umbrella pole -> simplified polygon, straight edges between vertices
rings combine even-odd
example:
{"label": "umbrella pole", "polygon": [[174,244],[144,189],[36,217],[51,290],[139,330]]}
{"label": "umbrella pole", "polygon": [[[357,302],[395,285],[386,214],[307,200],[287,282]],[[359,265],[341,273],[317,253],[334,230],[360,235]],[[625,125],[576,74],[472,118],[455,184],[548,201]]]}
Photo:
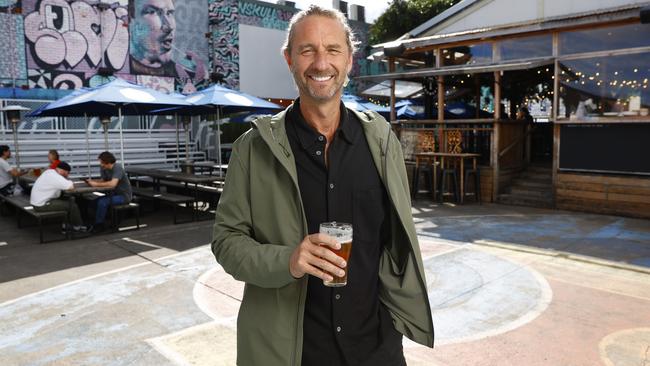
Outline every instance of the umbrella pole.
{"label": "umbrella pole", "polygon": [[121,160],[122,167],[124,167],[125,163],[124,158],[124,146],[123,135],[122,118],[121,107],[119,107],[118,110],[118,122],[120,127],[119,131],[120,137]]}
{"label": "umbrella pole", "polygon": [[221,156],[220,133],[220,107],[217,107],[217,123],[216,138],[217,158],[217,163],[219,167],[219,175],[222,176],[222,170],[221,163],[222,165]]}
{"label": "umbrella pole", "polygon": [[105,147],[104,151],[109,151],[109,144],[108,133],[109,123],[102,123],[102,127],[104,132]]}
{"label": "umbrella pole", "polygon": [[86,124],[86,129],[85,133],[86,141],[87,153],[87,157],[88,177],[92,176],[91,175],[90,158],[90,153],[89,148],[90,150],[89,143],[89,130],[90,124],[86,113],[84,113],[84,116]]}
{"label": "umbrella pole", "polygon": [[178,114],[176,113],[173,115],[175,116],[176,130],[176,156],[177,170],[180,170],[180,157],[179,144],[180,146],[179,131]]}
{"label": "umbrella pole", "polygon": [[185,135],[185,157],[186,162],[189,162],[189,131],[191,124],[191,116],[190,118],[190,123],[184,123]]}

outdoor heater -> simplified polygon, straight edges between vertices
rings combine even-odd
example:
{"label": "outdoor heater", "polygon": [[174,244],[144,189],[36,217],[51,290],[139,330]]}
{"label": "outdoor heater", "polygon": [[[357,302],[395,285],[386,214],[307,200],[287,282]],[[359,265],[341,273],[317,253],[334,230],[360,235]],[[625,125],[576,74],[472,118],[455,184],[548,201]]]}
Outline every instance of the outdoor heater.
{"label": "outdoor heater", "polygon": [[0,110],[4,112],[6,120],[11,124],[13,133],[14,143],[15,156],[17,169],[20,170],[19,148],[18,143],[18,132],[17,134],[18,125],[21,121],[20,114],[21,111],[29,111],[29,108],[18,105],[10,105],[0,109]]}
{"label": "outdoor heater", "polygon": [[186,115],[181,118],[185,134],[185,154],[186,172],[189,173],[193,173],[191,165],[191,162],[189,154],[189,131],[191,124],[191,116],[187,115]]}
{"label": "outdoor heater", "polygon": [[104,134],[105,146],[105,151],[109,151],[109,150],[108,129],[110,125],[111,121],[111,117],[109,116],[104,115],[99,117],[103,130]]}

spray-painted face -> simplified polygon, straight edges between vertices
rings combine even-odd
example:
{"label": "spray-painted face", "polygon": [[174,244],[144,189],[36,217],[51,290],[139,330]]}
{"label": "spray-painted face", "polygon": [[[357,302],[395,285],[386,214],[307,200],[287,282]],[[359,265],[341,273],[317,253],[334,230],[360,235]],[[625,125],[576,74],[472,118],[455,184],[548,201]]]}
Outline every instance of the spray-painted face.
{"label": "spray-painted face", "polygon": [[175,8],[173,0],[135,0],[133,19],[131,31],[130,52],[131,56],[147,66],[158,67],[171,60],[173,43],[175,34],[176,24],[174,16]]}

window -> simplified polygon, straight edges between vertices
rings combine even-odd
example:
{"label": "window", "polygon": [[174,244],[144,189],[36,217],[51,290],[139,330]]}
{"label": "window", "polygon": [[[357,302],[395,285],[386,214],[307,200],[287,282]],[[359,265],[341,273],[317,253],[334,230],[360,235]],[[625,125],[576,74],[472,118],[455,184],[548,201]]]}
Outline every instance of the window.
{"label": "window", "polygon": [[464,65],[481,64],[493,62],[492,51],[492,43],[483,43],[479,44],[466,46],[461,46],[442,50],[443,66]]}
{"label": "window", "polygon": [[505,60],[524,59],[531,58],[552,56],[553,51],[552,44],[552,34],[546,34],[544,35],[511,39],[499,41],[497,44],[500,54],[501,60]]}
{"label": "window", "polygon": [[603,28],[589,29],[560,33],[559,37],[560,47],[559,51],[561,55],[598,51],[602,51],[637,47],[650,46],[650,37],[647,36],[650,34],[650,24],[630,24]]}
{"label": "window", "polygon": [[650,52],[642,53],[561,61],[560,66],[560,102],[558,118],[567,118],[574,120],[597,121],[616,118],[621,119],[648,119],[648,113],[650,106],[650,65],[645,61],[650,59]]}

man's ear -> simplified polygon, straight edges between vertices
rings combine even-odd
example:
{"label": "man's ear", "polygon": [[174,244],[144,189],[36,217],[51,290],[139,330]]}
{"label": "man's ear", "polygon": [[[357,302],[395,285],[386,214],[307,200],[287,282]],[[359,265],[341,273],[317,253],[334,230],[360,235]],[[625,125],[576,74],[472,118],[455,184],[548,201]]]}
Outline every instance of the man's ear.
{"label": "man's ear", "polygon": [[292,62],[291,57],[287,49],[283,53],[285,60],[289,68],[291,68]]}

